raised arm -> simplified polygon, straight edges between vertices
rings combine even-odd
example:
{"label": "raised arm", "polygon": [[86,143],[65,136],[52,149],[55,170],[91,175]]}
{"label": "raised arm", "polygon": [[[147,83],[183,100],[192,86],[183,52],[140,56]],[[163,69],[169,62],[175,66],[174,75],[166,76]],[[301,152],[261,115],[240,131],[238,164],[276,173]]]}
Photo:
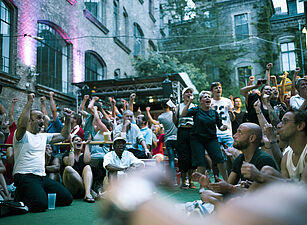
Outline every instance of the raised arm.
{"label": "raised arm", "polygon": [[150,107],[146,107],[146,113],[149,120],[152,124],[158,125],[159,123],[159,122],[153,119],[150,113]]}
{"label": "raised arm", "polygon": [[187,103],[183,109],[183,110],[181,114],[182,117],[186,116],[188,112],[189,107],[193,100],[193,98],[189,98],[188,102]]}
{"label": "raised arm", "polygon": [[268,123],[266,119],[263,114],[262,110],[261,109],[261,103],[259,99],[254,103],[254,105],[253,106],[256,112],[260,127],[261,127],[262,131],[264,130],[265,125],[269,124]]}
{"label": "raised arm", "polygon": [[249,80],[247,84],[247,86],[253,85],[253,84],[255,80],[255,76],[251,76],[250,75]]}
{"label": "raised arm", "polygon": [[133,106],[135,99],[136,95],[137,94],[133,93],[130,95],[130,99],[128,109],[132,111],[133,113]]}
{"label": "raised arm", "polygon": [[270,86],[270,71],[273,66],[273,64],[272,63],[268,63],[266,66],[265,78],[266,80],[266,85]]}
{"label": "raised arm", "polygon": [[121,103],[124,110],[124,111],[127,110],[127,101],[125,99],[121,98]]}
{"label": "raised arm", "polygon": [[11,126],[13,124],[14,120],[13,116],[15,105],[18,100],[17,98],[13,98],[10,110],[8,115],[9,119],[9,126]]}
{"label": "raised arm", "polygon": [[86,164],[90,164],[91,158],[91,154],[89,148],[89,144],[90,140],[88,140],[83,144],[85,144],[84,157],[84,163]]}
{"label": "raised arm", "polygon": [[45,117],[47,114],[48,116],[45,104],[46,97],[44,96],[43,95],[40,99],[41,105],[41,111]]}
{"label": "raised arm", "polygon": [[109,131],[105,125],[101,120],[99,116],[97,106],[95,106],[93,107],[94,113],[94,120],[96,121],[96,125],[101,132],[107,132]]}
{"label": "raised arm", "polygon": [[19,142],[21,140],[26,132],[28,122],[30,119],[30,113],[34,100],[35,96],[34,93],[30,93],[32,94],[28,94],[27,98],[27,102],[18,120],[17,125],[16,134],[16,138]]}
{"label": "raised arm", "polygon": [[267,107],[269,115],[270,120],[274,127],[278,126],[277,125],[280,121],[280,120],[276,112],[272,107],[269,100],[269,96],[266,97],[265,95],[263,98],[263,102]]}
{"label": "raised arm", "polygon": [[50,119],[47,113],[45,102],[46,98],[47,97],[43,96],[40,98],[41,104],[41,112],[43,113],[44,117],[44,122],[45,130],[46,130],[49,124]]}
{"label": "raised arm", "polygon": [[94,106],[95,102],[99,100],[99,97],[95,96],[90,100],[88,107],[88,110],[90,114],[94,115]]}
{"label": "raised arm", "polygon": [[261,80],[257,80],[257,83],[252,85],[247,86],[240,89],[241,96],[242,94],[245,98],[246,100],[248,97],[249,91],[250,91],[259,87],[262,85],[262,80],[260,79]]}
{"label": "raised arm", "polygon": [[286,72],[280,77],[282,78],[281,85],[281,89],[280,93],[279,98],[281,102],[284,102],[285,93],[286,93],[285,89],[287,76],[288,76],[288,72]]}
{"label": "raised arm", "polygon": [[84,95],[84,97],[79,107],[80,112],[81,111],[84,111],[84,108],[86,103],[89,98],[89,95]]}
{"label": "raised arm", "polygon": [[277,133],[275,128],[270,124],[266,124],[264,127],[264,132],[266,135],[268,139],[270,144],[270,148],[272,153],[272,155],[274,158],[274,159],[279,167],[281,166],[281,162],[283,155],[278,145],[277,140]]}
{"label": "raised arm", "polygon": [[51,144],[52,144],[63,141],[69,138],[70,137],[71,125],[71,117],[73,112],[69,109],[68,108],[64,108],[63,113],[65,117],[65,121],[64,126],[60,134],[58,134],[54,135],[50,143]]}
{"label": "raised arm", "polygon": [[70,140],[70,148],[69,155],[64,157],[63,160],[64,165],[67,166],[73,166],[74,164],[74,149],[73,144],[71,138]]}
{"label": "raised arm", "polygon": [[291,92],[291,96],[295,96],[296,94],[296,89],[295,84],[297,79],[297,75],[298,75],[300,71],[300,67],[297,67],[294,72],[293,79],[292,78]]}
{"label": "raised arm", "polygon": [[57,116],[57,112],[56,105],[54,99],[54,92],[50,91],[49,95],[50,97],[50,109],[53,117],[53,121],[56,121]]}
{"label": "raised arm", "polygon": [[110,97],[109,97],[109,101],[111,106],[112,113],[112,117],[115,118],[116,118],[116,100],[114,98]]}

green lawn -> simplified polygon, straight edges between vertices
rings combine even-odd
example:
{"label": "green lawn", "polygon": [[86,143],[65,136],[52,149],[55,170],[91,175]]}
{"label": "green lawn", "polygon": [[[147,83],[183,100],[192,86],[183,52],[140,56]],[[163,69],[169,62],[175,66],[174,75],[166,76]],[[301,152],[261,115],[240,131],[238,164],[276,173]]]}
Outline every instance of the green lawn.
{"label": "green lawn", "polygon": [[[94,203],[92,204],[84,202],[81,200],[74,200],[71,206],[65,207],[58,207],[54,210],[47,210],[46,212],[38,213],[30,213],[22,215],[11,216],[0,218],[0,224],[7,225],[80,225],[92,225],[101,224],[99,218],[99,202]],[[190,201],[198,200],[200,196],[197,189],[181,190],[177,188],[172,189],[164,188],[159,190],[163,196],[167,200],[174,200],[182,203]]]}

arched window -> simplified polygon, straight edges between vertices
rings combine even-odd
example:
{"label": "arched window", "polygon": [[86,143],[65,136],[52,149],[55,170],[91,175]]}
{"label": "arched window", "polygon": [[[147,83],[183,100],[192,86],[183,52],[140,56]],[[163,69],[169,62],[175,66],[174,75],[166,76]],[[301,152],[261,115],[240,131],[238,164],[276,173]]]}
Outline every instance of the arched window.
{"label": "arched window", "polygon": [[119,79],[120,77],[120,69],[118,68],[119,69],[115,69],[114,72],[114,79]]}
{"label": "arched window", "polygon": [[0,54],[1,58],[0,63],[0,68],[1,72],[9,73],[10,71],[10,40],[11,18],[11,14],[10,9],[5,2],[1,0],[1,3],[0,8],[1,6],[0,15]]}
{"label": "arched window", "polygon": [[136,23],[134,23],[134,56],[143,56],[144,54],[144,34],[140,26]]}
{"label": "arched window", "polygon": [[96,53],[92,51],[89,51],[85,52],[85,81],[93,81],[102,80],[105,78],[106,70],[106,66],[104,62],[100,56]]}
{"label": "arched window", "polygon": [[65,32],[60,28],[56,25],[50,22],[46,21],[38,21],[38,27],[37,36],[44,38],[42,41],[37,42],[37,60],[38,82],[41,84],[65,93],[69,92],[68,91],[68,48],[69,44],[67,38],[66,40],[62,37],[65,36]]}

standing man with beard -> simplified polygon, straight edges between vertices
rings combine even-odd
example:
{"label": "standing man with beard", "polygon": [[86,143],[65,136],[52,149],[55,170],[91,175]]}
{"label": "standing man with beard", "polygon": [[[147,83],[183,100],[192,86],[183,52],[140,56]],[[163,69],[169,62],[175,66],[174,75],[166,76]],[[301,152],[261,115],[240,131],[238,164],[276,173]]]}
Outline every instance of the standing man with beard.
{"label": "standing man with beard", "polygon": [[234,147],[243,152],[235,160],[233,164],[232,170],[229,176],[227,181],[220,180],[216,183],[211,183],[208,176],[197,173],[193,174],[194,178],[198,179],[201,184],[202,185],[209,188],[213,191],[224,194],[234,192],[240,191],[240,187],[234,186],[234,185],[238,184],[239,180],[246,180],[250,178],[249,176],[245,176],[248,174],[248,169],[247,167],[251,165],[255,167],[259,170],[265,166],[270,166],[276,169],[278,168],[273,158],[268,154],[263,151],[259,148],[261,144],[262,136],[262,132],[260,126],[256,124],[252,123],[244,123],[239,126],[236,134],[234,136]]}
{"label": "standing man with beard", "polygon": [[72,196],[68,190],[62,185],[46,176],[45,167],[45,154],[46,144],[51,144],[63,141],[69,137],[70,131],[70,120],[72,111],[68,109],[64,109],[65,119],[65,123],[61,133],[40,133],[41,129],[44,124],[44,117],[42,112],[37,110],[31,110],[35,95],[33,93],[28,95],[27,102],[17,122],[17,128],[14,134],[13,143],[15,165],[14,166],[13,173],[16,189],[15,200],[24,202],[26,206],[28,206],[30,211],[35,212],[44,211],[48,206],[47,193],[56,193],[56,206],[67,206],[71,204],[72,200]]}

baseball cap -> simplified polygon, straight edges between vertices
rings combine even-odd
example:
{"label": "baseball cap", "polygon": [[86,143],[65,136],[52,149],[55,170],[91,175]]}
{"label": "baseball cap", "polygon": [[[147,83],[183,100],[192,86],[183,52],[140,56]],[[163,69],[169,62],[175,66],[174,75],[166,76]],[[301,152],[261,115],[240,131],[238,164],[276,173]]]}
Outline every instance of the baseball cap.
{"label": "baseball cap", "polygon": [[194,90],[192,87],[187,87],[183,89],[182,94],[183,95],[187,90],[191,90],[193,94]]}
{"label": "baseball cap", "polygon": [[303,78],[299,78],[298,80],[297,78],[295,85],[296,89],[298,89],[299,83],[304,80],[307,81],[307,79]]}
{"label": "baseball cap", "polygon": [[119,140],[121,140],[125,141],[126,144],[126,139],[123,137],[119,135],[120,136],[118,136],[113,140],[113,144],[114,143]]}

